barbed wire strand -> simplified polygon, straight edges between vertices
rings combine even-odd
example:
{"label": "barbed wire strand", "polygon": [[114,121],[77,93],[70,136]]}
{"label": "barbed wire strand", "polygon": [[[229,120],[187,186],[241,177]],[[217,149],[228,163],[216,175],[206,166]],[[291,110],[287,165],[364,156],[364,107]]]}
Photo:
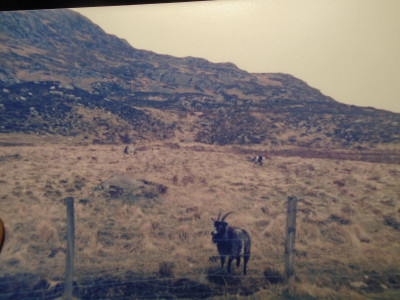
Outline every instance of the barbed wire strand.
{"label": "barbed wire strand", "polygon": [[[200,257],[205,259],[203,260],[208,260],[209,264],[208,265],[212,267],[218,260],[219,262],[219,256],[217,255],[211,256],[215,261],[210,263],[209,258],[210,260],[210,256],[204,255],[192,256],[188,255],[183,257],[193,257],[197,258]],[[303,261],[301,259],[299,263],[298,261],[297,269],[307,269],[307,261]],[[104,271],[99,271],[100,274],[104,273],[105,274],[110,275],[117,274],[121,274],[121,271],[117,270],[114,271],[108,270]],[[2,284],[8,284],[21,282],[21,280],[15,279],[17,280],[11,280],[3,281]],[[31,279],[27,279],[23,280],[23,282],[37,282],[38,280],[37,278],[33,278]],[[161,257],[165,258],[165,256],[159,255],[144,256],[142,255],[138,257]],[[330,272],[332,271],[328,269],[324,269],[319,271],[319,274],[323,274],[323,272]],[[319,255],[316,257],[311,257],[307,259],[319,259],[325,255]],[[275,255],[279,257],[279,261],[283,261],[283,255]],[[328,253],[326,256],[328,256],[333,259]],[[375,274],[370,274],[371,276],[375,276]],[[368,275],[368,273],[364,273],[362,274]],[[167,259],[163,261],[168,261],[168,259]],[[79,266],[77,269],[79,270]],[[303,274],[305,273],[299,272]],[[332,253],[334,252],[329,252]]]}
{"label": "barbed wire strand", "polygon": [[[351,278],[365,276],[374,277],[395,276],[399,276],[400,273],[390,273],[378,274],[366,272],[364,273],[357,273],[349,275],[343,275],[337,276],[330,273],[329,277],[336,278]],[[311,274],[306,274],[300,269],[307,269],[307,264],[299,264],[296,269],[296,273],[303,275],[301,276],[313,277],[323,275],[327,275],[326,272],[333,272],[329,269],[324,269],[316,271]],[[140,279],[135,280],[135,282],[152,281],[157,281],[174,280],[190,278],[199,278],[199,275],[188,275],[184,277],[167,277]],[[38,282],[41,280],[46,280],[43,275],[39,277],[26,280],[12,280],[2,281],[0,285],[6,285],[15,283],[26,282]],[[265,276],[230,275],[232,274],[218,275],[221,269],[218,269],[215,273],[211,274],[202,274],[208,276],[224,276],[246,278],[262,278]],[[111,276],[117,274],[125,274],[119,271],[106,270],[108,271],[99,271],[99,274],[103,274]],[[87,278],[91,278],[95,279],[98,278],[98,275],[85,275]],[[51,280],[56,281],[63,282],[63,280]],[[117,282],[122,282],[118,280]],[[86,286],[85,284],[81,286]]]}

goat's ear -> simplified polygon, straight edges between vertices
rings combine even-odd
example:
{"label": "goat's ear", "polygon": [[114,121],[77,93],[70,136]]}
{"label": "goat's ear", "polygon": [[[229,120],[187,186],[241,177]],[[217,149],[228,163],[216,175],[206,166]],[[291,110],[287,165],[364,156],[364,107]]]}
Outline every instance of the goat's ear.
{"label": "goat's ear", "polygon": [[228,223],[224,221],[225,222],[220,222],[223,224],[221,225],[227,226],[228,224]]}

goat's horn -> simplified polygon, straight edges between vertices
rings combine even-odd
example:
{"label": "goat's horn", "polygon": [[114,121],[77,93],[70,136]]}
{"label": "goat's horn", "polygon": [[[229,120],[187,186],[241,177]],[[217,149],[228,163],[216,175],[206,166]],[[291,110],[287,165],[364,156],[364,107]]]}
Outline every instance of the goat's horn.
{"label": "goat's horn", "polygon": [[234,212],[232,211],[230,212],[227,213],[227,214],[222,217],[221,221],[223,222],[227,216],[231,214],[232,213]]}
{"label": "goat's horn", "polygon": [[220,220],[221,212],[220,210],[218,217],[217,216],[217,221],[219,221]]}

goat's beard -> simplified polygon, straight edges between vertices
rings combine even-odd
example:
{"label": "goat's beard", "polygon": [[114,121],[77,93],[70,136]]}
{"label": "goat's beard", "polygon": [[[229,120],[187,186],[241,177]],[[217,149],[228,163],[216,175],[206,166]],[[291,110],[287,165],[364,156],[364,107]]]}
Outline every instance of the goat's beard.
{"label": "goat's beard", "polygon": [[212,238],[212,242],[215,244],[219,242],[220,240],[221,242],[221,237],[222,237],[219,233],[211,232]]}

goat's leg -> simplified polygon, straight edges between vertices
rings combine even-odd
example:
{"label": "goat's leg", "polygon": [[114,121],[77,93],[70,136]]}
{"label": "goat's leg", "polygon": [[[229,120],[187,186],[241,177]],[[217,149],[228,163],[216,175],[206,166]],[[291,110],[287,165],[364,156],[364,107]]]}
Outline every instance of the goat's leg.
{"label": "goat's leg", "polygon": [[240,265],[240,261],[241,257],[240,259],[240,253],[236,258],[236,264],[238,268]]}
{"label": "goat's leg", "polygon": [[238,268],[240,266],[240,262],[242,250],[242,245],[241,241],[238,241],[237,245],[237,249],[234,249],[237,251],[233,252],[237,254],[236,259],[236,264]]}
{"label": "goat's leg", "polygon": [[249,260],[250,256],[251,255],[244,255],[244,268],[243,272],[245,276],[247,273],[247,264]]}
{"label": "goat's leg", "polygon": [[225,256],[223,255],[220,256],[221,264],[221,269],[223,269],[225,261]]}
{"label": "goat's leg", "polygon": [[228,260],[228,272],[231,273],[231,264],[234,258],[233,256],[230,256]]}

